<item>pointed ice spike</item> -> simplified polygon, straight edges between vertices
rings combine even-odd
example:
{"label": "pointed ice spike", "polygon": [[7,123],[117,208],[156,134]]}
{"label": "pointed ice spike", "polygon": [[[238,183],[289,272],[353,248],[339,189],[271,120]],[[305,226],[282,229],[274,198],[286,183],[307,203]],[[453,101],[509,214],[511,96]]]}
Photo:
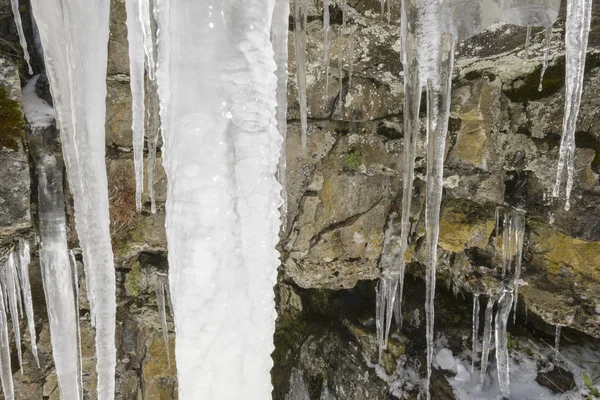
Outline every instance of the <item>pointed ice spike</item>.
{"label": "pointed ice spike", "polygon": [[[281,206],[282,226],[282,232],[287,232],[287,212],[286,153],[287,119],[287,95],[288,73],[288,30],[290,9],[289,8],[289,0],[281,0],[274,3],[273,20],[271,28],[271,40],[274,53],[274,57],[277,67],[276,73],[277,79],[277,128],[283,140],[284,145],[281,146],[281,153],[279,159],[277,174],[278,181],[282,187],[281,191],[281,195],[283,202]],[[324,46],[327,47],[327,33],[324,26],[325,36],[325,42]],[[327,0],[323,4],[328,14],[328,9]],[[325,54],[329,50],[325,48]]]}
{"label": "pointed ice spike", "polygon": [[[33,13],[38,23],[51,90],[61,135],[61,141],[70,187],[73,193],[76,227],[82,252],[86,275],[86,280],[95,329],[98,382],[97,388],[99,400],[112,400],[115,395],[115,370],[116,360],[115,337],[116,317],[115,272],[111,242],[108,193],[108,182],[106,170],[105,122],[106,76],[110,14],[110,0],[78,1],[50,0],[31,0]],[[65,280],[70,287],[72,280]]]}
{"label": "pointed ice spike", "polygon": [[150,4],[151,0],[139,0],[138,14],[138,18],[141,25],[141,30],[143,37],[143,47],[146,57],[146,63],[149,80],[155,80],[155,70],[156,66],[152,28],[152,14]]}
{"label": "pointed ice spike", "polygon": [[14,392],[11,362],[9,338],[8,331],[8,324],[4,299],[4,289],[3,285],[0,285],[0,375],[2,386],[4,396],[6,400],[14,400]]}
{"label": "pointed ice spike", "polygon": [[295,45],[296,67],[296,75],[299,98],[301,131],[302,147],[305,151],[307,143],[307,113],[306,62],[307,24],[308,0],[294,0]]}
{"label": "pointed ice spike", "polygon": [[11,5],[15,24],[19,38],[20,43],[23,50],[24,56],[28,69],[29,75],[33,75],[33,71],[30,62],[30,56],[28,51],[28,47],[23,28],[22,21],[19,9],[19,0],[11,0]]}
{"label": "pointed ice spike", "polygon": [[473,303],[472,326],[472,358],[471,373],[473,373],[476,359],[478,354],[477,350],[478,344],[479,324],[480,306],[479,297],[479,293],[474,293]]}
{"label": "pointed ice spike", "polygon": [[40,367],[38,353],[35,326],[35,322],[31,289],[29,276],[30,250],[29,241],[22,239],[19,242],[19,266],[22,288],[22,293],[25,304],[25,312],[27,319],[28,328],[30,336],[31,346],[31,350],[34,356],[38,368]]}
{"label": "pointed ice spike", "polygon": [[514,222],[513,226],[515,230],[515,261],[514,284],[514,303],[513,322],[516,322],[517,307],[518,299],[518,294],[522,269],[522,258],[524,241],[525,225],[524,214],[518,211],[514,211],[512,215]]}
{"label": "pointed ice spike", "polygon": [[565,208],[567,212],[570,208],[570,196],[573,185],[575,146],[575,135],[577,119],[579,113],[585,68],[585,64],[592,9],[592,0],[576,0],[567,2],[566,35],[565,34],[566,55],[565,112],[564,110],[563,128],[557,170],[556,182],[553,191],[553,196],[558,198],[565,166],[567,170],[566,199]]}
{"label": "pointed ice spike", "polygon": [[550,26],[545,29],[545,36],[544,55],[544,59],[540,75],[540,81],[538,89],[541,92],[543,89],[543,81],[545,73],[548,67],[549,61],[549,54],[552,36],[552,26]]}
{"label": "pointed ice spike", "polygon": [[498,378],[501,391],[504,398],[509,398],[510,394],[509,381],[509,356],[507,342],[507,324],[513,301],[513,292],[511,287],[505,287],[498,302],[498,307],[495,319],[495,329],[496,357]]}
{"label": "pointed ice spike", "polygon": [[555,336],[554,359],[556,363],[557,362],[559,358],[559,350],[561,334],[561,327],[560,325],[556,325]]}
{"label": "pointed ice spike", "polygon": [[482,352],[481,365],[480,384],[483,385],[484,384],[486,375],[489,357],[489,353],[491,345],[492,334],[493,312],[494,305],[495,301],[492,297],[489,297],[487,303],[484,320],[484,328],[483,335]]}
{"label": "pointed ice spike", "polygon": [[142,207],[143,177],[143,157],[145,129],[144,90],[144,72],[145,68],[144,41],[140,19],[140,9],[139,0],[126,0],[127,23],[127,35],[129,46],[130,84],[132,99],[132,121],[133,143],[134,162],[136,186],[136,208],[139,212]]}
{"label": "pointed ice spike", "polygon": [[162,277],[158,277],[156,289],[157,303],[161,324],[162,333],[165,346],[165,350],[167,355],[168,367],[171,368],[170,359],[169,334],[167,326],[166,313],[165,288],[165,281],[166,279]]}
{"label": "pointed ice spike", "polygon": [[524,60],[528,60],[529,58],[529,53],[531,38],[531,33],[532,27],[530,26],[527,27],[526,40],[524,52]]}
{"label": "pointed ice spike", "polygon": [[16,277],[16,270],[14,258],[14,254],[11,253],[5,265],[5,274],[6,284],[5,288],[8,294],[8,302],[11,318],[19,363],[22,375],[23,372],[22,355],[21,338],[18,307],[18,298],[20,295],[17,284]]}
{"label": "pointed ice spike", "polygon": [[381,8],[380,16],[380,20],[383,21],[384,12],[385,8],[385,1],[387,0],[380,0]]}
{"label": "pointed ice spike", "polygon": [[69,249],[69,259],[72,273],[74,297],[75,303],[75,312],[77,344],[76,345],[77,355],[78,361],[76,375],[76,381],[79,385],[79,398],[83,400],[83,374],[81,342],[80,324],[79,307],[79,277],[77,263],[73,251]]}
{"label": "pointed ice spike", "polygon": [[391,4],[392,0],[387,0],[387,21],[389,25],[391,22]]}

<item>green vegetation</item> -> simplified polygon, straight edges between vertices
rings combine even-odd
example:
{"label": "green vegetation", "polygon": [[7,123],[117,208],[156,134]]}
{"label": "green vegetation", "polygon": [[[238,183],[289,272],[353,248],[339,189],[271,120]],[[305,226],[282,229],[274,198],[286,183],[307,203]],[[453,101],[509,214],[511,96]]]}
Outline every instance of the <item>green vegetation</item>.
{"label": "green vegetation", "polygon": [[352,171],[358,171],[361,166],[363,162],[363,154],[359,149],[355,149],[350,151],[342,156],[342,164],[344,169]]}
{"label": "green vegetation", "polygon": [[587,400],[600,399],[600,390],[594,386],[593,385],[594,383],[588,374],[584,374],[583,377],[583,381],[589,391],[589,393],[587,397]]}
{"label": "green vegetation", "polygon": [[126,280],[125,285],[127,292],[136,297],[139,295],[139,285],[141,278],[141,267],[139,262],[135,262],[129,272],[126,276]]}
{"label": "green vegetation", "polygon": [[20,105],[17,101],[11,100],[8,96],[8,90],[4,87],[0,86],[0,147],[8,148],[12,150],[18,150],[24,139],[24,133],[25,123]]}

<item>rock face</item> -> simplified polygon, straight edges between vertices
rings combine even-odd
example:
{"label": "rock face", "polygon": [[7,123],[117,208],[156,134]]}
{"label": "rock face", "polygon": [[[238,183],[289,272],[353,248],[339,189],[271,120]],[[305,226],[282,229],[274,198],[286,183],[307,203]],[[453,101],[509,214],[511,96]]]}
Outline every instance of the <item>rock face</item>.
{"label": "rock face", "polygon": [[[290,33],[290,65],[287,154],[288,214],[280,245],[282,263],[277,291],[279,313],[273,371],[274,399],[367,399],[418,398],[419,381],[401,373],[423,362],[424,313],[423,262],[425,153],[425,131],[420,136],[411,223],[412,227],[403,326],[379,359],[374,332],[374,280],[378,279],[384,232],[393,215],[401,213],[403,158],[403,95],[398,2],[392,2],[391,23],[380,17],[380,1],[368,0],[349,5],[347,29],[342,28],[341,1],[331,1],[331,59],[328,79],[323,64],[322,1],[310,0],[307,61],[309,125],[307,149],[301,149],[292,29]],[[577,137],[576,178],[571,211],[564,211],[564,200],[551,198],[560,141],[564,96],[564,9],[553,31],[550,64],[540,92],[538,86],[543,54],[544,33],[534,28],[528,60],[524,60],[525,29],[501,24],[459,46],[454,77],[440,232],[438,278],[465,292],[495,295],[501,283],[501,232],[495,232],[495,212],[519,208],[526,213],[526,227],[519,318],[528,307],[531,328],[546,330],[549,324],[561,324],[600,339],[600,133],[598,111],[600,30],[592,29]],[[117,297],[118,399],[176,399],[174,350],[167,361],[154,292],[157,280],[167,273],[164,203],[166,199],[166,181],[159,153],[154,183],[158,213],[151,213],[146,186],[141,213],[136,212],[131,136],[131,102],[124,0],[112,0],[109,50],[106,137],[112,237],[117,270]],[[16,236],[35,236],[36,222],[31,216],[32,186],[23,121],[19,109],[21,79],[25,70],[15,49],[0,58],[0,155],[0,261]],[[23,374],[14,374],[19,399],[59,398],[38,264],[31,264],[42,366],[38,371],[28,350]],[[468,346],[463,339],[470,331],[470,305],[440,290],[436,326],[446,334],[455,353]],[[79,282],[86,395],[95,399],[94,331],[90,326],[84,280]],[[9,2],[0,0],[0,37],[17,45]],[[436,398],[454,398],[444,375],[436,370],[433,381]],[[70,247],[78,249],[71,204],[67,201]],[[169,346],[174,346],[174,330],[169,316]],[[392,233],[401,232],[396,217]],[[22,9],[24,22],[29,20],[28,9]],[[594,28],[600,9],[595,7]]]}

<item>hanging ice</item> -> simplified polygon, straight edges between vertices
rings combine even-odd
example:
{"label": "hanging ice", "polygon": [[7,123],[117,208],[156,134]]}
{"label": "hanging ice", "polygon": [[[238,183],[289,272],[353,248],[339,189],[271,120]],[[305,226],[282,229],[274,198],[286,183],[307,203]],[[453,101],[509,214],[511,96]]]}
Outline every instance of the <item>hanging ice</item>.
{"label": "hanging ice", "polygon": [[[276,73],[277,79],[277,126],[285,144],[287,133],[287,94],[288,72],[288,36],[289,16],[290,12],[289,5],[289,0],[281,0],[275,2],[271,32],[271,40],[274,52],[274,57],[277,67]],[[282,220],[282,231],[285,232],[287,228],[287,201],[286,178],[286,146],[282,144],[277,174],[278,180],[282,188],[282,194],[283,202],[281,210]]]}
{"label": "hanging ice", "polygon": [[502,250],[502,276],[505,277],[506,273],[511,271],[514,265],[513,283],[514,287],[514,312],[513,317],[516,322],[516,315],[518,299],[518,292],[522,267],[522,258],[524,241],[525,225],[525,220],[523,212],[517,210],[505,211],[504,216]]}
{"label": "hanging ice", "polygon": [[2,385],[3,393],[6,400],[14,400],[14,391],[12,374],[9,339],[8,330],[8,325],[5,302],[5,294],[1,284],[0,286],[0,374]]}
{"label": "hanging ice", "polygon": [[8,303],[14,335],[19,364],[22,373],[23,373],[22,366],[22,360],[21,337],[19,320],[18,299],[20,295],[18,287],[14,257],[14,253],[11,253],[4,267],[2,274],[2,289],[6,296]]}
{"label": "hanging ice", "polygon": [[555,334],[555,340],[554,355],[554,359],[556,363],[558,361],[559,353],[560,342],[561,332],[561,327],[560,325],[556,325]]}
{"label": "hanging ice", "polygon": [[531,34],[532,28],[531,26],[527,26],[526,36],[526,40],[524,54],[524,58],[526,61],[529,57],[529,51],[531,39]]}
{"label": "hanging ice", "polygon": [[166,205],[170,287],[177,335],[176,354],[180,399],[237,399],[246,397],[269,398],[271,394],[271,370],[275,313],[273,287],[276,281],[278,254],[275,250],[280,224],[281,187],[275,178],[282,139],[277,129],[276,114],[276,64],[270,38],[274,1],[259,0],[243,4],[235,0],[211,1],[188,0],[175,2],[158,2],[158,79],[164,144],[164,165],[168,180],[168,192]]}
{"label": "hanging ice", "polygon": [[508,398],[510,394],[509,383],[509,357],[507,343],[507,324],[513,301],[513,292],[511,287],[505,287],[498,301],[498,307],[495,319],[495,333],[496,355],[498,378],[502,395],[506,398]]}
{"label": "hanging ice", "polygon": [[[146,63],[148,74],[148,78],[151,80],[155,80],[155,71],[156,67],[155,54],[155,47],[153,38],[152,19],[151,0],[139,0],[134,2],[138,4],[138,18],[141,25],[141,30],[143,41],[143,47],[146,57]],[[136,40],[135,45],[139,44]],[[133,13],[136,10],[131,9]]]}
{"label": "hanging ice", "polygon": [[545,28],[545,36],[544,55],[544,59],[540,75],[540,81],[538,89],[541,92],[543,89],[543,81],[545,73],[548,67],[549,58],[549,54],[552,36],[552,26]]}
{"label": "hanging ice", "polygon": [[126,0],[127,20],[127,35],[129,47],[130,85],[132,97],[132,121],[133,143],[136,189],[136,207],[138,211],[142,209],[143,175],[143,158],[145,125],[144,90],[144,73],[145,67],[144,44],[144,40],[140,18],[140,0]]}
{"label": "hanging ice", "polygon": [[325,67],[325,75],[326,81],[325,86],[326,96],[326,100],[328,96],[329,76],[330,54],[329,32],[330,30],[330,21],[329,0],[323,0],[323,8],[324,6],[323,17],[324,47],[323,63]]}
{"label": "hanging ice", "polygon": [[493,314],[493,310],[495,301],[492,297],[488,297],[487,305],[486,307],[484,319],[484,326],[482,348],[481,369],[480,380],[480,384],[483,385],[485,380],[489,358],[489,353],[491,346],[492,332]]}
{"label": "hanging ice", "polygon": [[28,47],[23,28],[22,21],[19,9],[19,0],[11,0],[11,4],[14,20],[19,38],[20,43],[23,50],[23,55],[27,65],[29,74],[33,76],[33,71],[30,62],[30,56],[28,51]]}
{"label": "hanging ice", "polygon": [[60,130],[67,173],[74,200],[76,226],[82,250],[92,317],[96,330],[96,345],[99,400],[114,399],[116,353],[114,344],[116,303],[115,298],[115,275],[109,229],[108,192],[105,159],[105,109],[107,50],[110,0],[92,0],[83,2],[71,0],[32,0],[33,12],[38,24],[58,124]]}
{"label": "hanging ice", "polygon": [[146,86],[147,112],[147,141],[148,145],[147,176],[147,184],[149,196],[151,204],[151,213],[156,213],[156,203],[154,187],[154,182],[156,159],[157,147],[158,139],[161,128],[157,82],[154,80],[148,80]]}
{"label": "hanging ice", "polygon": [[20,278],[19,280],[21,285],[20,289],[24,302],[24,306],[30,338],[31,349],[38,367],[39,368],[39,362],[37,345],[32,296],[29,275],[30,253],[30,248],[29,241],[20,238],[19,243],[19,264],[18,273]]}
{"label": "hanging ice", "polygon": [[169,335],[167,326],[166,313],[165,286],[167,279],[162,277],[158,277],[155,291],[157,299],[157,303],[163,336],[167,358],[169,369],[170,367],[170,358]]}
{"label": "hanging ice", "polygon": [[296,76],[299,99],[301,131],[302,144],[302,148],[306,150],[307,138],[307,115],[306,70],[307,22],[308,0],[294,0],[295,45],[296,67]]}
{"label": "hanging ice", "polygon": [[577,119],[579,112],[584,77],[588,38],[590,27],[592,4],[592,0],[568,0],[567,5],[566,36],[565,40],[566,48],[566,73],[565,96],[565,106],[563,122],[563,129],[559,154],[556,183],[553,190],[553,196],[558,197],[564,170],[566,165],[567,175],[565,211],[570,209],[570,196],[573,185],[575,146],[575,135]]}
{"label": "hanging ice", "polygon": [[479,331],[480,309],[479,294],[475,292],[473,299],[472,327],[472,358],[471,373],[473,373],[476,359],[478,354],[477,349],[479,343],[478,340]]}

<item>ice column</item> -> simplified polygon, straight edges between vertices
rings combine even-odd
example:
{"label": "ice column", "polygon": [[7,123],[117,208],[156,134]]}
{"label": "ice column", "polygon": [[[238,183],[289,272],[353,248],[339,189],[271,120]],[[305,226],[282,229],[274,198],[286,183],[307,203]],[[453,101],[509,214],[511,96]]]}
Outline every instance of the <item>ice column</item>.
{"label": "ice column", "polygon": [[504,397],[508,398],[510,394],[509,385],[509,357],[507,343],[507,324],[513,300],[513,290],[509,287],[505,287],[498,301],[498,307],[495,319],[495,333],[496,355],[498,378],[501,392]]}
{"label": "ice column", "polygon": [[480,308],[479,293],[474,293],[473,303],[472,326],[472,358],[471,373],[473,373],[475,364],[475,360],[478,354],[477,349],[479,343],[478,338],[479,332]]}
{"label": "ice column", "polygon": [[177,337],[175,350],[178,370],[179,394],[181,399],[211,399],[270,398],[274,324],[276,318],[273,287],[276,281],[276,269],[279,263],[276,246],[280,224],[281,187],[275,178],[282,139],[276,123],[276,65],[270,38],[274,0],[255,0],[244,2],[229,0],[184,0],[175,2],[162,1],[158,3],[158,79],[164,144],[164,164],[168,182],[166,227],[169,255],[169,278]]}
{"label": "ice column", "polygon": [[74,199],[76,226],[82,250],[92,317],[96,330],[96,344],[98,383],[98,399],[114,399],[115,369],[115,275],[109,228],[108,191],[105,158],[105,109],[107,51],[110,0],[77,1],[73,0],[32,0],[33,11],[38,24],[49,79],[61,137],[67,173]]}
{"label": "ice column", "polygon": [[6,312],[5,300],[5,294],[0,284],[0,374],[4,396],[6,400],[14,400],[14,391],[12,374],[8,328],[8,324]]}
{"label": "ice column", "polygon": [[28,328],[30,336],[31,349],[39,369],[39,362],[37,345],[32,296],[29,276],[30,254],[30,248],[29,241],[20,238],[18,257],[19,263],[18,274],[21,287],[20,288],[23,297],[25,313],[27,320]]}
{"label": "ice column", "polygon": [[484,326],[482,348],[481,370],[480,379],[480,384],[484,384],[489,358],[489,353],[491,346],[492,333],[493,313],[493,309],[496,300],[489,296],[487,303],[484,320]]}
{"label": "ice column", "polygon": [[19,0],[11,0],[11,4],[12,10],[14,16],[14,20],[17,30],[19,38],[20,43],[23,50],[25,60],[28,67],[28,71],[31,76],[33,72],[30,62],[30,56],[28,51],[28,47],[23,28],[22,21],[19,9]]}
{"label": "ice column", "polygon": [[139,0],[126,0],[127,20],[127,34],[129,45],[130,85],[132,97],[132,123],[134,159],[136,186],[136,207],[138,211],[142,209],[143,175],[143,158],[145,126],[144,87],[145,54],[144,49],[144,40],[140,18],[140,7]]}
{"label": "ice column", "polygon": [[566,73],[565,96],[565,106],[563,122],[563,129],[559,154],[556,183],[553,190],[553,196],[558,197],[564,170],[566,165],[567,175],[565,211],[570,209],[570,196],[573,185],[575,146],[575,135],[577,119],[579,111],[584,77],[586,56],[591,17],[592,0],[569,0],[567,4],[566,36],[565,40],[566,48]]}

